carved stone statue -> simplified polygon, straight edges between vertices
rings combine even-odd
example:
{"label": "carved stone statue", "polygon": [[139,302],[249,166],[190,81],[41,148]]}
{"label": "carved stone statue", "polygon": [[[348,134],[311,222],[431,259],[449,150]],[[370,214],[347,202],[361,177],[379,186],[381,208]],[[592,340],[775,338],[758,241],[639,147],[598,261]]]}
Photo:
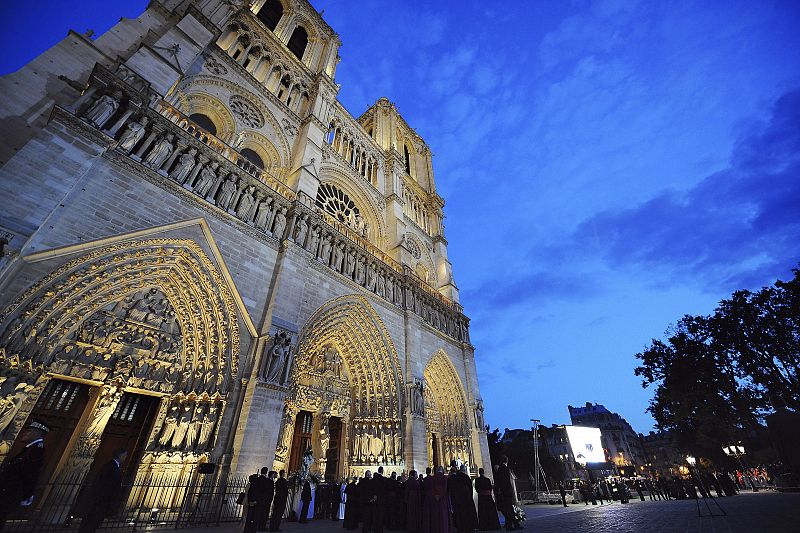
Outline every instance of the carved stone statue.
{"label": "carved stone statue", "polygon": [[304,245],[308,229],[308,224],[305,215],[300,215],[297,220],[295,229],[294,234],[294,240],[298,245],[302,246]]}
{"label": "carved stone statue", "polygon": [[203,414],[203,419],[200,424],[200,430],[197,445],[197,450],[203,450],[207,448],[211,437],[213,433],[217,418],[218,405],[215,402],[209,405],[207,412]]}
{"label": "carved stone statue", "polygon": [[187,434],[192,417],[192,406],[189,402],[183,405],[183,411],[182,413],[176,429],[173,435],[171,442],[172,447],[178,449],[180,448]]}
{"label": "carved stone statue", "polygon": [[366,275],[366,283],[365,287],[370,291],[375,291],[377,278],[376,277],[375,263],[371,261],[367,266]]}
{"label": "carved stone statue", "polygon": [[328,418],[323,418],[320,422],[319,436],[320,438],[320,447],[321,457],[324,458],[326,457],[327,450],[329,446],[330,438],[330,434],[328,430]]}
{"label": "carved stone statue", "polygon": [[287,218],[286,220],[287,207],[281,207],[277,212],[275,216],[274,224],[272,230],[272,234],[279,239],[282,239],[286,226]]}
{"label": "carved stone statue", "polygon": [[110,95],[104,95],[100,97],[86,113],[85,118],[93,125],[98,128],[102,128],[114,114],[120,106],[120,102],[122,98],[122,91],[116,90]]}
{"label": "carved stone statue", "polygon": [[223,210],[227,210],[231,201],[236,193],[237,189],[234,180],[228,178],[222,183],[221,190],[217,202],[217,206],[223,209]]}
{"label": "carved stone statue", "polygon": [[258,206],[254,224],[260,229],[265,231],[269,223],[272,216],[272,203],[273,201],[271,197],[266,197]]}
{"label": "carved stone statue", "polygon": [[207,195],[217,178],[216,170],[218,166],[218,162],[212,162],[211,164],[206,166],[200,171],[200,175],[193,188],[196,193],[203,197]]}
{"label": "carved stone statue", "polygon": [[[185,183],[196,164],[195,157],[197,152],[195,148],[192,147],[178,158],[178,164],[173,169],[169,177],[181,183]],[[202,170],[205,171],[208,167]]]}
{"label": "carved stone statue", "polygon": [[363,285],[365,281],[365,258],[362,254],[357,260],[355,270],[355,281],[361,285]]}
{"label": "carved stone statue", "polygon": [[184,445],[184,450],[190,451],[194,449],[196,440],[197,440],[202,418],[202,408],[198,405],[195,409],[194,415],[188,425],[188,429],[186,435]]}
{"label": "carved stone statue", "polygon": [[34,386],[24,382],[19,382],[16,386],[13,392],[4,398],[0,398],[0,435],[2,435],[12,421],[19,410],[22,403]]}
{"label": "carved stone statue", "polygon": [[385,281],[385,297],[394,303],[395,301],[394,286],[393,275],[387,275]]}
{"label": "carved stone statue", "polygon": [[173,144],[174,136],[171,134],[167,134],[166,136],[162,136],[155,144],[146,157],[144,161],[145,165],[158,171],[171,154],[173,150]]}
{"label": "carved stone statue", "polygon": [[318,250],[320,239],[320,230],[318,226],[314,226],[310,232],[309,237],[306,248],[311,253],[316,256]]}
{"label": "carved stone statue", "polygon": [[332,267],[338,272],[341,272],[342,270],[344,255],[345,246],[343,242],[339,242],[334,249],[333,254],[333,263]]}
{"label": "carved stone statue", "polygon": [[377,275],[376,290],[377,294],[381,297],[385,297],[385,278],[382,270],[378,270]]}
{"label": "carved stone statue", "polygon": [[345,269],[344,274],[351,278],[352,278],[355,270],[355,266],[356,262],[355,259],[355,255],[352,248],[348,247],[346,251],[345,258]]}
{"label": "carved stone statue", "polygon": [[320,248],[319,258],[323,263],[327,265],[330,261],[331,247],[331,238],[330,234],[325,234],[322,241]]}
{"label": "carved stone statue", "polygon": [[354,427],[353,436],[353,441],[352,448],[353,452],[352,454],[354,463],[358,463],[360,458],[361,435],[357,431]]}
{"label": "carved stone statue", "polygon": [[236,212],[237,217],[245,221],[249,220],[250,215],[254,204],[254,196],[253,198],[254,186],[249,186],[242,195]]}
{"label": "carved stone statue", "polygon": [[278,332],[275,337],[274,343],[269,353],[270,357],[268,363],[265,374],[265,379],[269,382],[278,384],[282,384],[284,371],[291,349],[291,334],[284,332]]}
{"label": "carved stone statue", "polygon": [[356,232],[360,235],[364,236],[364,230],[366,226],[366,222],[360,214],[356,214],[355,219],[353,226]]}
{"label": "carved stone statue", "polygon": [[144,116],[138,121],[132,120],[128,122],[118,144],[119,148],[126,153],[130,153],[139,142],[145,136],[145,128],[149,121],[146,116]]}

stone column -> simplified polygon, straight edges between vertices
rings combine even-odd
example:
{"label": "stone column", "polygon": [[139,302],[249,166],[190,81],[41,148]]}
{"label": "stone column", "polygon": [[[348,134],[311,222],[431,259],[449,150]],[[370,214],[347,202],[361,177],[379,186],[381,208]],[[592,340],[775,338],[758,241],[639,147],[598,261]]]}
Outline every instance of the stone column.
{"label": "stone column", "polygon": [[273,465],[273,470],[278,471],[287,468],[291,450],[292,440],[294,434],[294,428],[297,415],[300,411],[298,407],[292,404],[287,404],[284,409],[284,413]]}
{"label": "stone column", "polygon": [[133,113],[134,109],[129,106],[129,107],[107,132],[109,136],[114,137],[119,130],[122,126],[129,118]]}

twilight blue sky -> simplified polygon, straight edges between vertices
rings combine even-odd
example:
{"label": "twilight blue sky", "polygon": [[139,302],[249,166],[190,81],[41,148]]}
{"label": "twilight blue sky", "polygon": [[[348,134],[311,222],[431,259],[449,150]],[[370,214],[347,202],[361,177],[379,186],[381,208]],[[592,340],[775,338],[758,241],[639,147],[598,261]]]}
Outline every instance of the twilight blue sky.
{"label": "twilight blue sky", "polygon": [[[633,374],[636,353],[684,313],[706,313],[737,287],[757,288],[789,274],[800,258],[800,3],[792,1],[609,1],[511,0],[500,2],[455,1],[313,0],[344,42],[336,81],[342,85],[340,99],[356,117],[380,96],[387,96],[432,147],[438,192],[446,199],[446,235],[462,302],[470,318],[488,424],[501,427],[524,427],[533,416],[548,424],[568,422],[567,403],[599,402],[622,414],[642,433],[654,422],[644,411],[650,396]],[[67,29],[104,31],[121,16],[136,16],[147,3],[140,1],[39,2],[3,8],[0,72],[12,71],[62,37]]]}

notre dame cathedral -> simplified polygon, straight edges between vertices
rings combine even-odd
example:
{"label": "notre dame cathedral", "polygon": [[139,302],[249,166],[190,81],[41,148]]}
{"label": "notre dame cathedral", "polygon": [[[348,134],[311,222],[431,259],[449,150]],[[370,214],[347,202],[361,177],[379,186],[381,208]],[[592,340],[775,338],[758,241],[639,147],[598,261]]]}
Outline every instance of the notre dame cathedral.
{"label": "notre dame cathedral", "polygon": [[314,454],[313,469],[324,479],[339,479],[380,465],[397,473],[460,460],[473,470],[490,462],[473,351],[449,260],[443,226],[443,200],[436,192],[429,147],[385,97],[355,118],[337,101],[338,36],[306,0],[154,0],[137,19],[124,19],[99,37],[72,33],[23,68],[0,79],[0,183],[3,192],[0,227],[0,460],[25,446],[17,437],[28,421],[40,420],[50,426],[40,483],[85,479],[121,445],[129,451],[123,475],[141,480],[161,472],[181,477],[206,462],[218,472],[248,474],[263,466],[296,471],[307,448]]}

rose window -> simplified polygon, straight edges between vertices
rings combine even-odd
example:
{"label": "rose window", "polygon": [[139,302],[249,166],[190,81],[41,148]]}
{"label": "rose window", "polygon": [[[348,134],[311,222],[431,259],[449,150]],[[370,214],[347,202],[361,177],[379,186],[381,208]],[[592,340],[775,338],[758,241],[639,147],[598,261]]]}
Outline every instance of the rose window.
{"label": "rose window", "polygon": [[360,218],[360,213],[354,202],[350,199],[348,195],[333,185],[326,183],[319,186],[316,198],[316,205],[343,223],[352,226],[355,222],[356,218]]}

